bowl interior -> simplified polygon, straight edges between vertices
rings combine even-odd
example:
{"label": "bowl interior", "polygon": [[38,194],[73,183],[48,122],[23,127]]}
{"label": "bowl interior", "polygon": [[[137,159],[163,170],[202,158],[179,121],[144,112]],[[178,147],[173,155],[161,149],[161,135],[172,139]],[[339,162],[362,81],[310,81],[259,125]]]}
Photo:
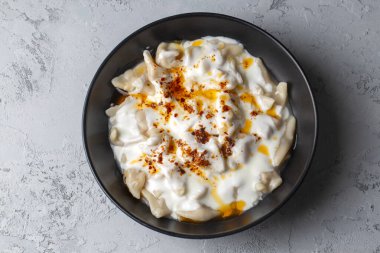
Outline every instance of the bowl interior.
{"label": "bowl interior", "polygon": [[[123,41],[113,50],[100,67],[93,80],[86,99],[83,117],[83,137],[88,160],[98,181],[105,192],[117,206],[135,220],[155,230],[176,236],[192,238],[210,238],[230,234],[244,229],[260,222],[281,206],[300,184],[307,170],[313,154],[316,136],[316,110],[308,83],[297,63],[281,44],[260,29],[248,23],[235,18],[222,15],[206,13],[194,13],[174,16],[153,23],[144,27],[131,35]],[[288,82],[289,86],[289,97],[293,112],[297,120],[297,130],[296,147],[282,173],[283,184],[255,207],[238,216],[223,220],[212,221],[202,224],[191,224],[168,219],[157,219],[153,217],[146,205],[132,197],[123,183],[121,174],[116,165],[108,139],[108,119],[104,112],[109,106],[114,90],[110,80],[142,60],[142,51],[147,48],[155,49],[161,41],[184,40],[193,40],[203,36],[224,36],[233,38],[241,42],[252,55],[262,58],[264,62],[276,79]]]}

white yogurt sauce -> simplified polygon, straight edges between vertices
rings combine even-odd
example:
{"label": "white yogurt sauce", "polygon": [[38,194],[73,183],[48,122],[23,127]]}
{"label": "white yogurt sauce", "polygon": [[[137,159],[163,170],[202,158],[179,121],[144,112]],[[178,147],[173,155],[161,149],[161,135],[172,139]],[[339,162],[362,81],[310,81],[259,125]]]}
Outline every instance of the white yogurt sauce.
{"label": "white yogurt sauce", "polygon": [[[281,184],[278,167],[288,152],[294,137],[295,120],[286,105],[287,91],[286,83],[279,84],[271,79],[260,59],[253,56],[236,40],[223,37],[205,37],[198,40],[167,43],[160,43],[154,60],[148,51],[144,51],[144,62],[112,80],[113,85],[129,93],[122,103],[107,110],[109,116],[110,138],[115,157],[124,173],[133,170],[141,171],[145,174],[143,182],[138,190],[144,189],[163,205],[165,210],[158,214],[153,213],[156,217],[169,216],[175,219],[185,220],[204,221],[218,216],[225,217],[239,214],[257,204],[263,197]],[[132,176],[131,183],[127,184],[130,189],[137,186]]]}

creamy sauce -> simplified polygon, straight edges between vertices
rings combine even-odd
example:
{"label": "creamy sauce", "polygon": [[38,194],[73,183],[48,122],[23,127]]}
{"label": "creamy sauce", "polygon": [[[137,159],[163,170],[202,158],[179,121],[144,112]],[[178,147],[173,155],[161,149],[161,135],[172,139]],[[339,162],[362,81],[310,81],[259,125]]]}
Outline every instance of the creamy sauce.
{"label": "creamy sauce", "polygon": [[170,212],[167,216],[184,221],[197,221],[176,214],[181,211],[193,211],[203,206],[218,211],[218,216],[224,218],[239,214],[257,204],[267,194],[256,185],[263,182],[262,173],[276,171],[277,167],[272,164],[286,131],[286,123],[292,115],[285,104],[278,104],[276,97],[276,83],[270,79],[260,59],[253,56],[238,42],[232,39],[223,37],[205,37],[194,41],[184,41],[160,45],[153,60],[148,51],[144,51],[144,62],[120,76],[113,79],[112,84],[130,94],[118,98],[115,102],[116,106],[109,109],[110,127],[115,133],[111,142],[115,157],[123,171],[134,169],[146,172],[146,181],[144,187],[157,198],[163,200]]}

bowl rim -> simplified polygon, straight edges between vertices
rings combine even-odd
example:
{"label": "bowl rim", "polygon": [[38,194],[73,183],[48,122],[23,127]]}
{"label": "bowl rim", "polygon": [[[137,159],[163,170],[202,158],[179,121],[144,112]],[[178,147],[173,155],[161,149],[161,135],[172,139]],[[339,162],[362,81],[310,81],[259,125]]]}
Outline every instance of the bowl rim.
{"label": "bowl rim", "polygon": [[[117,45],[107,56],[103,61],[97,70],[89,86],[84,102],[82,114],[82,140],[87,161],[96,180],[107,197],[124,213],[138,223],[157,232],[176,237],[191,239],[208,239],[221,237],[234,234],[245,230],[259,224],[271,216],[287,203],[291,197],[295,194],[304,180],[309,170],[315,154],[317,144],[319,123],[318,118],[318,112],[315,101],[313,92],[309,82],[302,68],[299,63],[286,47],[272,35],[267,32],[263,29],[247,21],[231,16],[223,14],[208,12],[190,12],[170,16],[159,19],[144,26],[130,34]],[[295,64],[298,70],[304,79],[311,98],[315,122],[314,127],[314,138],[311,152],[307,160],[299,180],[293,187],[289,194],[274,208],[269,212],[254,222],[229,231],[212,234],[198,235],[192,235],[179,233],[159,228],[149,224],[143,220],[138,218],[121,206],[118,202],[108,191],[99,177],[89,155],[87,139],[86,138],[86,121],[89,98],[97,78],[99,74],[112,56],[126,43],[132,38],[143,31],[158,24],[184,17],[214,17],[236,22],[256,30],[264,35],[277,44],[288,56]]]}

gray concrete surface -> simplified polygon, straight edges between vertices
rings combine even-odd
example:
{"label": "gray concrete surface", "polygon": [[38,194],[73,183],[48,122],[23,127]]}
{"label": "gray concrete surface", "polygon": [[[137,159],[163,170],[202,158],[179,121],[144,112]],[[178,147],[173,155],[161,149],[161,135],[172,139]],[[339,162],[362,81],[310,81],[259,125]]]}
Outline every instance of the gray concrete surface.
{"label": "gray concrete surface", "polygon": [[[321,0],[317,1],[281,0],[165,1],[161,0],[123,1],[84,0],[78,1],[0,1],[0,252],[168,252],[380,252],[380,17],[380,0]],[[173,238],[148,230],[125,216],[107,199],[95,181],[86,162],[81,141],[81,113],[85,94],[96,69],[113,47],[134,30],[154,20],[170,15],[193,11],[208,11],[229,14],[254,23],[276,36],[293,52],[303,66],[313,86],[320,113],[320,134],[319,145],[313,165],[304,183],[292,200],[270,219],[256,227],[235,235],[213,240],[189,240]]]}

